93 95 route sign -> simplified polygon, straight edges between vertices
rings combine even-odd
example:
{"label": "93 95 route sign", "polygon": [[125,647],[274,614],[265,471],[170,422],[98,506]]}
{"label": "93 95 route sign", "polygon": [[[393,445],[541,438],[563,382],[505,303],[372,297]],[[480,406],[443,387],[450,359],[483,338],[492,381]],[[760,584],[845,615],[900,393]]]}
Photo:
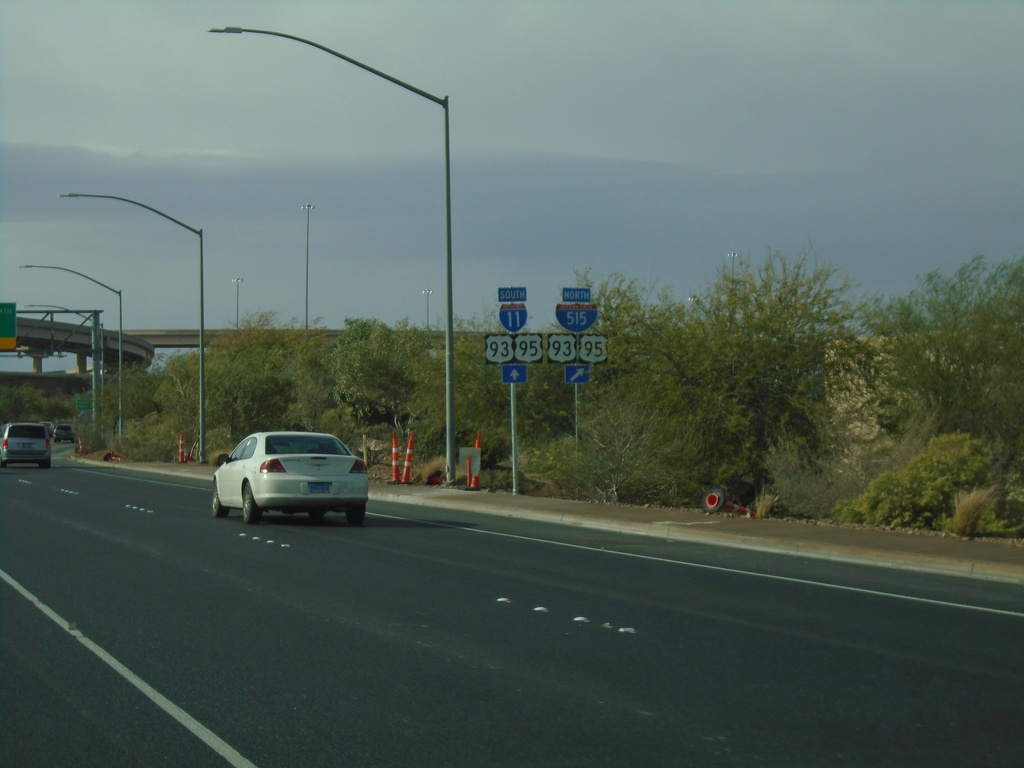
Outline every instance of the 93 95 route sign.
{"label": "93 95 route sign", "polygon": [[588,363],[599,363],[607,360],[607,340],[603,335],[595,334],[585,334],[578,337],[577,342],[579,360]]}
{"label": "93 95 route sign", "polygon": [[485,336],[485,359],[488,364],[536,363],[543,361],[543,336],[539,334],[523,334],[513,335],[495,334]]}
{"label": "93 95 route sign", "polygon": [[514,358],[516,362],[525,363],[532,363],[541,362],[543,358],[543,338],[541,334],[519,334],[514,337],[513,346]]}
{"label": "93 95 route sign", "polygon": [[547,338],[547,358],[548,362],[565,364],[579,361],[590,364],[605,362],[607,358],[607,341],[604,335],[596,334],[549,334]]}
{"label": "93 95 route sign", "polygon": [[549,334],[547,341],[547,358],[550,362],[557,363],[564,363],[575,361],[577,356],[576,336],[571,334]]}
{"label": "93 95 route sign", "polygon": [[502,364],[511,363],[514,358],[514,353],[513,336],[503,334],[485,335],[485,359],[487,363],[494,364]]}

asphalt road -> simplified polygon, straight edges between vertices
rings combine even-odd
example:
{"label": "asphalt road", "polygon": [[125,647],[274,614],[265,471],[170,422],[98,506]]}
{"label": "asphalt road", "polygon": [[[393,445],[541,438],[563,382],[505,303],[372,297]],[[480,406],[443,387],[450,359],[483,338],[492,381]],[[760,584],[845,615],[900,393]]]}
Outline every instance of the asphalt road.
{"label": "asphalt road", "polygon": [[0,476],[0,766],[690,766],[1008,766],[1021,759],[1016,727],[1024,715],[1024,590],[1018,585],[862,567],[372,500],[364,528],[348,527],[340,515],[318,525],[304,517],[269,516],[257,527],[210,516],[208,483],[75,466],[57,461],[51,470],[9,466]]}

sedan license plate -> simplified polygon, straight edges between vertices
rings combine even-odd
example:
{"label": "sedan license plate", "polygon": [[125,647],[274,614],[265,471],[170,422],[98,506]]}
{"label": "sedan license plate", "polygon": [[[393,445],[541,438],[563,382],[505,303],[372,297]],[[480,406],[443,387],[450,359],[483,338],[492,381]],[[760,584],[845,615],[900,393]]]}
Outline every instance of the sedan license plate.
{"label": "sedan license plate", "polygon": [[309,485],[309,492],[312,494],[326,494],[330,493],[331,484],[324,482],[311,482]]}

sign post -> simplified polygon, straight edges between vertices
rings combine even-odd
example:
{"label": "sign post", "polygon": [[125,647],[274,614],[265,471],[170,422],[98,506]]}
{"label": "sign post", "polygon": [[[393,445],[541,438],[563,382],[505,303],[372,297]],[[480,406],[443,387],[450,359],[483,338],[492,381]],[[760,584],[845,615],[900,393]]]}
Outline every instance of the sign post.
{"label": "sign post", "polygon": [[527,382],[527,371],[525,363],[536,362],[542,358],[542,338],[535,334],[518,334],[526,325],[528,317],[526,306],[527,291],[525,287],[498,288],[499,321],[511,336],[485,336],[485,346],[487,362],[502,363],[502,382],[509,384],[510,392],[511,450],[512,472],[512,494],[518,495],[516,413],[516,384]]}
{"label": "sign post", "polygon": [[549,337],[548,360],[564,363],[564,382],[574,386],[575,440],[579,441],[579,385],[590,382],[590,363],[602,362],[607,358],[606,339],[599,335],[581,335],[593,326],[597,319],[598,313],[597,306],[592,300],[590,287],[566,288],[562,288],[562,302],[556,305],[556,319],[571,335],[553,334]]}

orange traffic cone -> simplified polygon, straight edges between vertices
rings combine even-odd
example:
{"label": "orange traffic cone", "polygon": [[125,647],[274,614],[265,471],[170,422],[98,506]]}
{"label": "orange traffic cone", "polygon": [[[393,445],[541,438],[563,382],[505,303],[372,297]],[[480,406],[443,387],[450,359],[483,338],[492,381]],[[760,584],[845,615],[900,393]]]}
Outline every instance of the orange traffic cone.
{"label": "orange traffic cone", "polygon": [[396,431],[393,431],[392,436],[392,474],[391,483],[400,483],[399,454],[399,449],[398,436]]}
{"label": "orange traffic cone", "polygon": [[703,504],[704,511],[708,513],[714,513],[723,510],[734,512],[747,517],[754,517],[754,513],[750,510],[742,506],[729,502],[726,498],[724,489],[719,488],[713,488],[706,494]]}
{"label": "orange traffic cone", "polygon": [[[469,469],[467,472],[467,487],[471,490],[479,490],[479,481],[480,479],[478,474],[473,474],[471,470],[472,466],[471,460],[469,463]],[[476,437],[475,443],[475,447],[478,451],[481,446],[481,434],[478,430]]]}
{"label": "orange traffic cone", "polygon": [[410,431],[408,443],[406,452],[405,461],[401,483],[404,484],[411,484],[412,455],[414,440],[414,433]]}

